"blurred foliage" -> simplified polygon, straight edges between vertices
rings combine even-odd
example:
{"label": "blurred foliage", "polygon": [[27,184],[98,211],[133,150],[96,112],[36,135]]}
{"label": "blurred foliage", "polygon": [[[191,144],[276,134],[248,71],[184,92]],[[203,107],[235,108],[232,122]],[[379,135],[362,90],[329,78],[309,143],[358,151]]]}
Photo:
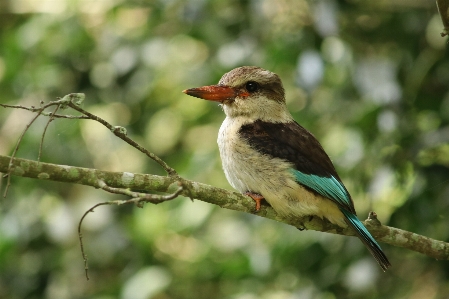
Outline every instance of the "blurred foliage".
{"label": "blurred foliage", "polygon": [[[440,36],[442,24],[433,1],[371,1],[301,0],[259,1],[191,0],[187,1],[115,0],[3,0],[0,5],[0,102],[32,106],[72,92],[84,92],[87,96],[85,108],[116,125],[126,126],[130,136],[160,156],[186,178],[230,189],[222,172],[216,144],[216,135],[224,116],[217,105],[181,94],[182,89],[216,83],[224,72],[241,65],[257,65],[278,73],[285,85],[289,107],[297,120],[316,135],[330,155],[355,201],[355,205],[361,219],[373,208],[383,223],[449,242],[449,56],[447,39]],[[204,203],[181,198],[157,206],[133,207],[102,207],[88,217],[84,225],[84,242],[89,259],[91,281],[86,282],[76,233],[77,223],[84,211],[95,203],[119,197],[86,187],[13,177],[9,193],[0,206],[0,298],[118,298],[143,299],[194,298],[273,299],[306,298],[447,298],[449,291],[449,267],[447,261],[436,261],[416,253],[383,245],[393,267],[383,274],[358,239],[315,232],[300,232],[291,227],[254,216],[220,209]],[[111,170],[164,174],[157,165],[92,121],[57,120],[51,123],[45,139],[43,161]],[[25,111],[0,109],[0,154],[10,154],[20,133],[33,115]],[[19,157],[36,159],[40,139],[46,121],[43,117],[27,133],[18,152]]]}

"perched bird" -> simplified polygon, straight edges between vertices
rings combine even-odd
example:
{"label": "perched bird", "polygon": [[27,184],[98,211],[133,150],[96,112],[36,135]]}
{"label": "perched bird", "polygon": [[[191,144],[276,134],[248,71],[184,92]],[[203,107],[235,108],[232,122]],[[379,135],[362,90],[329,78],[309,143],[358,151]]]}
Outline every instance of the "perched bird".
{"label": "perched bird", "polygon": [[252,198],[256,203],[256,210],[260,210],[260,203],[263,198],[271,205],[276,212],[286,217],[316,216],[324,218],[341,227],[351,226],[384,271],[391,265],[389,261],[376,241],[357,217],[351,196],[338,175],[330,159],[316,138],[293,119],[286,106],[284,88],[278,75],[262,68],[251,66],[245,66],[234,69],[223,75],[218,84],[184,90],[183,92],[194,97],[221,103],[226,117],[220,128],[217,140],[223,167],[227,180],[236,189]]}

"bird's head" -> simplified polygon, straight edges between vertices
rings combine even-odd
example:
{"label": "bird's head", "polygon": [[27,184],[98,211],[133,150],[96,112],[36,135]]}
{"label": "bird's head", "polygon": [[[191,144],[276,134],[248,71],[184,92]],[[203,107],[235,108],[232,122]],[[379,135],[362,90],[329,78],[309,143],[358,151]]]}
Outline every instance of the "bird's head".
{"label": "bird's head", "polygon": [[250,66],[245,66],[236,68],[223,75],[218,84],[214,85],[188,89],[182,92],[192,96],[207,100],[221,102],[224,111],[228,117],[236,117],[241,116],[256,120],[257,119],[265,120],[273,122],[284,122],[286,118],[291,118],[285,104],[284,90],[280,78],[274,73],[258,67]]}

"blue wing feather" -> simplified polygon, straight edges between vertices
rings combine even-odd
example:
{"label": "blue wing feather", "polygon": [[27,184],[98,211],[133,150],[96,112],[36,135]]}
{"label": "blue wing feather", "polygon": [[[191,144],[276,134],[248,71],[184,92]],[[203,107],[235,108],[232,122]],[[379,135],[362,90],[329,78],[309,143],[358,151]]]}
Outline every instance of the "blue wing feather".
{"label": "blue wing feather", "polygon": [[340,205],[346,208],[350,211],[353,210],[352,203],[349,194],[343,184],[337,180],[334,176],[327,177],[323,177],[311,174],[305,174],[297,170],[291,169],[298,183],[307,186],[321,195],[334,201]]}

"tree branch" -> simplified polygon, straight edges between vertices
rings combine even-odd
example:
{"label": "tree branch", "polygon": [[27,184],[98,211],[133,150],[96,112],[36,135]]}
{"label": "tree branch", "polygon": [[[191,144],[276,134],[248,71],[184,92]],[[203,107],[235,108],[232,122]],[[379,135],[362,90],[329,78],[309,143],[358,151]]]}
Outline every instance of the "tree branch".
{"label": "tree branch", "polygon": [[[344,229],[337,226],[324,219],[316,217],[306,217],[291,219],[281,218],[271,207],[263,205],[259,212],[254,212],[254,202],[248,197],[241,194],[173,176],[161,176],[145,174],[137,174],[125,172],[112,172],[86,168],[38,162],[30,160],[0,156],[0,172],[7,173],[10,166],[10,175],[62,182],[80,184],[97,188],[99,179],[109,187],[136,190],[173,193],[179,189],[180,180],[183,187],[181,195],[217,205],[223,208],[249,213],[288,224],[298,228],[351,236],[355,235],[351,228]],[[372,214],[364,223],[368,229],[378,241],[392,245],[409,249],[426,255],[439,260],[449,260],[449,243],[436,240],[410,232],[380,224],[376,217]]]}

